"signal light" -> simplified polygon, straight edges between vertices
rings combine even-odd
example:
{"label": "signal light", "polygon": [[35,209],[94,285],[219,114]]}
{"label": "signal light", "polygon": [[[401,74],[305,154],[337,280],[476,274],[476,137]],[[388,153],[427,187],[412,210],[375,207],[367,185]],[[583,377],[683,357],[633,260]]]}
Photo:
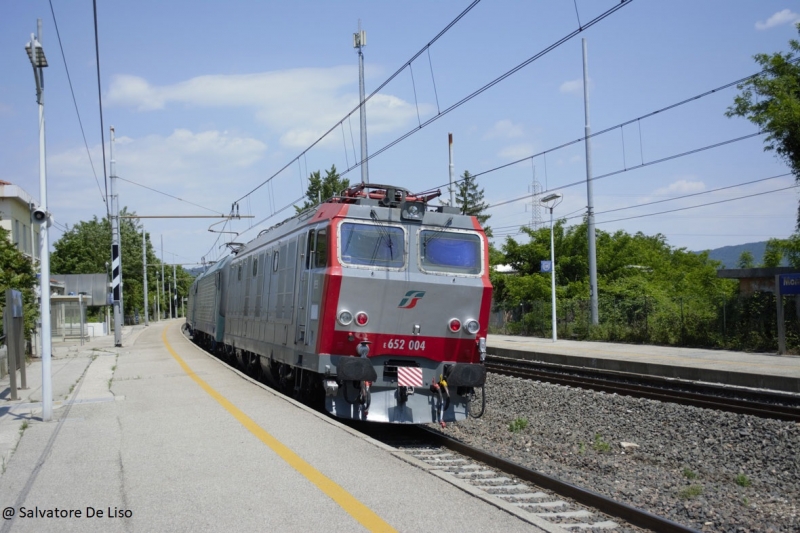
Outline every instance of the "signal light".
{"label": "signal light", "polygon": [[470,320],[465,323],[465,328],[468,333],[473,335],[477,334],[480,328],[479,323],[475,320]]}
{"label": "signal light", "polygon": [[460,331],[461,327],[461,323],[458,319],[454,318],[449,321],[449,322],[448,326],[450,331],[454,333]]}
{"label": "signal light", "polygon": [[368,322],[369,319],[367,314],[364,312],[358,312],[355,317],[356,324],[360,326],[365,326]]}

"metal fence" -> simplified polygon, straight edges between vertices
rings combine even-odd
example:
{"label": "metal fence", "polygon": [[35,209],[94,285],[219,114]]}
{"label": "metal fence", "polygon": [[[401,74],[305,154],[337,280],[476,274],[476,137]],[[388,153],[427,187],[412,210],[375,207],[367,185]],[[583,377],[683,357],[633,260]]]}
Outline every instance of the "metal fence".
{"label": "metal fence", "polygon": [[[776,297],[771,293],[756,293],[746,297],[709,299],[703,298],[661,298],[649,296],[634,298],[599,298],[599,325],[591,327],[589,299],[578,299],[557,301],[557,330],[559,338],[727,349],[753,351],[776,352],[778,348]],[[523,303],[513,308],[497,308],[493,311],[489,329],[496,333],[544,337],[548,339],[552,335],[551,301],[538,300]],[[793,296],[783,296],[788,353],[800,353],[800,298]]]}

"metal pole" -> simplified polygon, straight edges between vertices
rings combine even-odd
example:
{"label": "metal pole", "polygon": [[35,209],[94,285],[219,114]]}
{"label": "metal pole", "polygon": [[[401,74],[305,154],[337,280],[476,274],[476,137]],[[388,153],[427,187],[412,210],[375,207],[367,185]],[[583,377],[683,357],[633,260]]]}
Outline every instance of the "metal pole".
{"label": "metal pole", "polygon": [[591,132],[589,116],[588,85],[588,71],[587,48],[586,40],[582,38],[583,54],[583,70],[585,117],[585,133],[587,200],[588,247],[589,259],[590,294],[591,304],[590,303],[592,325],[596,325],[599,323],[596,255],[595,228],[593,201],[591,155],[591,145],[589,137]]}
{"label": "metal pole", "polygon": [[165,281],[164,272],[164,263],[163,240],[163,233],[161,236],[161,277],[162,291],[164,295],[165,305],[168,305],[168,301],[166,297],[166,289],[163,285]]}
{"label": "metal pole", "polygon": [[146,235],[144,227],[142,227],[142,243],[143,265],[143,279],[144,313],[144,322],[145,326],[149,326],[149,321],[148,317],[149,311],[148,292],[147,279],[147,269],[146,246]]}
{"label": "metal pole", "polygon": [[52,418],[52,391],[51,358],[52,351],[51,340],[51,324],[49,235],[50,217],[47,206],[46,162],[45,151],[45,126],[43,92],[44,87],[43,74],[43,65],[37,60],[40,50],[43,59],[44,53],[41,49],[42,31],[41,19],[37,19],[37,37],[31,36],[30,48],[32,65],[37,87],[37,97],[39,120],[39,166],[40,188],[40,208],[46,215],[40,226],[40,285],[41,303],[40,307],[42,347],[41,351],[42,361],[42,419],[49,422]]}
{"label": "metal pole", "polygon": [[178,318],[177,303],[177,285],[176,270],[176,266],[177,265],[173,264],[173,293],[172,297],[174,308],[174,318]]}
{"label": "metal pole", "polygon": [[79,309],[80,331],[80,345],[83,346],[84,344],[84,330],[85,326],[84,313],[82,294],[79,294]]}
{"label": "metal pole", "polygon": [[448,133],[449,155],[449,182],[450,202],[450,206],[455,206],[454,176],[453,146],[453,137],[452,133]]}
{"label": "metal pole", "polygon": [[364,71],[364,61],[362,49],[366,44],[366,32],[361,30],[361,21],[359,20],[358,34],[354,34],[354,47],[358,49],[359,63],[359,82],[360,104],[360,121],[361,143],[361,178],[362,184],[369,184],[367,154],[367,136],[366,121],[365,98]]}
{"label": "metal pole", "polygon": [[156,320],[161,321],[160,300],[159,277],[158,272],[157,270],[155,276],[157,281],[156,286],[157,291],[156,294],[157,298],[156,307],[156,312],[157,316]]}
{"label": "metal pole", "polygon": [[115,131],[113,125],[110,130],[110,210],[112,241],[112,294],[114,318],[114,345],[121,348],[121,331],[123,319],[121,305],[122,293],[121,284],[122,276],[120,247],[119,220],[119,213],[118,198],[116,194],[116,189],[115,162],[113,149],[115,140]]}
{"label": "metal pole", "polygon": [[552,341],[557,342],[557,321],[556,302],[555,279],[555,267],[554,244],[553,210],[555,206],[550,206],[550,218],[551,226],[550,230],[551,236],[551,292],[552,310]]}

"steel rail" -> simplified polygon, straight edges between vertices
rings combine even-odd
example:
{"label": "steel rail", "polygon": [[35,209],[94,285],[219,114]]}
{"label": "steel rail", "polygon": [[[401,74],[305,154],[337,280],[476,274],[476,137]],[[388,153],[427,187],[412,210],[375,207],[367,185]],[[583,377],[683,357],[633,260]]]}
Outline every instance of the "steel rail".
{"label": "steel rail", "polygon": [[507,473],[568,498],[606,514],[619,518],[639,527],[666,533],[684,533],[698,531],[688,527],[589,490],[585,489],[515,463],[451,438],[435,430],[422,427],[418,428],[428,438],[437,444],[457,452]]}
{"label": "steel rail", "polygon": [[[722,397],[704,393],[673,390],[647,385],[615,382],[601,377],[571,376],[540,368],[537,364],[522,360],[515,360],[487,357],[486,364],[487,370],[495,373],[527,379],[537,379],[557,384],[590,389],[605,392],[651,399],[684,405],[714,409],[735,413],[789,421],[800,422],[800,407],[777,405],[756,401]],[[698,390],[714,388],[681,382],[680,386],[687,387],[691,386]],[[578,367],[573,367],[568,371],[585,372],[585,370]],[[627,379],[639,379],[638,375],[628,375]],[[618,372],[613,377],[625,376]],[[601,375],[603,374],[593,369],[593,373]],[[560,371],[566,371],[561,366]]]}

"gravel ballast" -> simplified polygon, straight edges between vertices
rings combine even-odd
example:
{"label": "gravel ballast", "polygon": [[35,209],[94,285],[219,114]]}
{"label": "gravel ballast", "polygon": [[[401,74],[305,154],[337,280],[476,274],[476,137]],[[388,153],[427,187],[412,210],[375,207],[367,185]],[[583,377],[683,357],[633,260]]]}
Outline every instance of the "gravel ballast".
{"label": "gravel ballast", "polygon": [[454,438],[535,470],[608,496],[701,531],[748,532],[800,532],[800,424],[604,393],[490,374],[486,384],[486,411],[483,417],[449,424],[443,431]]}

